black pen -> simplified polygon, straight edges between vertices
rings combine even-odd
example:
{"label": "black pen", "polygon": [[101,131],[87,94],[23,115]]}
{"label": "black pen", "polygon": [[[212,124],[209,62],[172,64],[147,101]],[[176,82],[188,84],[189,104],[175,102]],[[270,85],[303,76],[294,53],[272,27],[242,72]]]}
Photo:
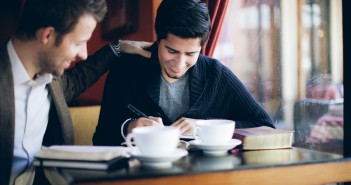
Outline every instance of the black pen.
{"label": "black pen", "polygon": [[137,115],[143,117],[148,118],[148,116],[132,105],[130,103],[127,107],[133,112]]}

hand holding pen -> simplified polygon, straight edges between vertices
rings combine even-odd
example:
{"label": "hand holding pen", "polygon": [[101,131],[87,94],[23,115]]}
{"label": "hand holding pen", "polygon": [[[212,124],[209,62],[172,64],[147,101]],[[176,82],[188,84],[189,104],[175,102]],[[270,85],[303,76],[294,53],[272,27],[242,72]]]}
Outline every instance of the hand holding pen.
{"label": "hand holding pen", "polygon": [[139,118],[130,123],[128,127],[128,133],[134,128],[138,127],[149,126],[164,126],[162,120],[162,118],[158,117],[148,116],[144,113],[134,106],[130,104],[126,107],[129,109],[137,116],[139,117]]}

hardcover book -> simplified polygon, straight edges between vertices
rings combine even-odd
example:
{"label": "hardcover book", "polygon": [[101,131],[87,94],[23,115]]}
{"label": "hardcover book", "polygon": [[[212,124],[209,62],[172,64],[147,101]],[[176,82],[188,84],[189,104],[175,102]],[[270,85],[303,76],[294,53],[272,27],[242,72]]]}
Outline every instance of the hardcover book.
{"label": "hardcover book", "polygon": [[293,134],[294,131],[289,131],[277,129],[265,126],[260,126],[262,127],[247,128],[241,129],[235,129],[233,138],[238,139],[242,141],[242,149],[247,150],[254,150],[271,149],[292,148]]}
{"label": "hardcover book", "polygon": [[90,146],[69,146],[59,146],[43,147],[38,153],[34,162],[34,166],[53,167],[73,168],[86,169],[105,170],[109,170],[114,169],[120,166],[125,166],[130,156],[127,152],[132,149],[124,147],[112,147]]}

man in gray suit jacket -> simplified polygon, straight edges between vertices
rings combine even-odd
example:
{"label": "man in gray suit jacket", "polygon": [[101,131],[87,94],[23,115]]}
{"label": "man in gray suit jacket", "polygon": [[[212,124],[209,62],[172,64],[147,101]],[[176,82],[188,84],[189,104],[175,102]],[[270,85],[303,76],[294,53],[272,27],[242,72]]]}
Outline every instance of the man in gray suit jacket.
{"label": "man in gray suit jacket", "polygon": [[[75,98],[98,80],[109,68],[112,62],[125,52],[139,54],[147,57],[151,54],[142,49],[151,45],[144,42],[116,41],[106,45],[92,56],[87,57],[87,42],[90,38],[98,22],[102,20],[107,10],[105,0],[27,0],[24,7],[21,21],[15,35],[6,43],[0,44],[0,173],[0,184],[32,184],[35,172],[32,163],[34,157],[42,145],[65,144],[73,144],[73,128],[67,102]],[[78,63],[75,67],[68,70],[71,61],[86,60]]]}

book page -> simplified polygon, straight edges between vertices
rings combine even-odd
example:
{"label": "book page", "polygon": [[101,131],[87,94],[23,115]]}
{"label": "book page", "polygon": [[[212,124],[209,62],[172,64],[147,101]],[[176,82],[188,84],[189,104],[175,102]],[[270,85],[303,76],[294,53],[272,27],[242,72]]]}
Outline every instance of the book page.
{"label": "book page", "polygon": [[242,129],[237,129],[236,128],[235,133],[248,136],[253,135],[253,136],[260,135],[266,135],[279,134],[292,133],[293,131],[284,130],[276,129],[269,127],[265,126],[262,126],[258,127]]}

